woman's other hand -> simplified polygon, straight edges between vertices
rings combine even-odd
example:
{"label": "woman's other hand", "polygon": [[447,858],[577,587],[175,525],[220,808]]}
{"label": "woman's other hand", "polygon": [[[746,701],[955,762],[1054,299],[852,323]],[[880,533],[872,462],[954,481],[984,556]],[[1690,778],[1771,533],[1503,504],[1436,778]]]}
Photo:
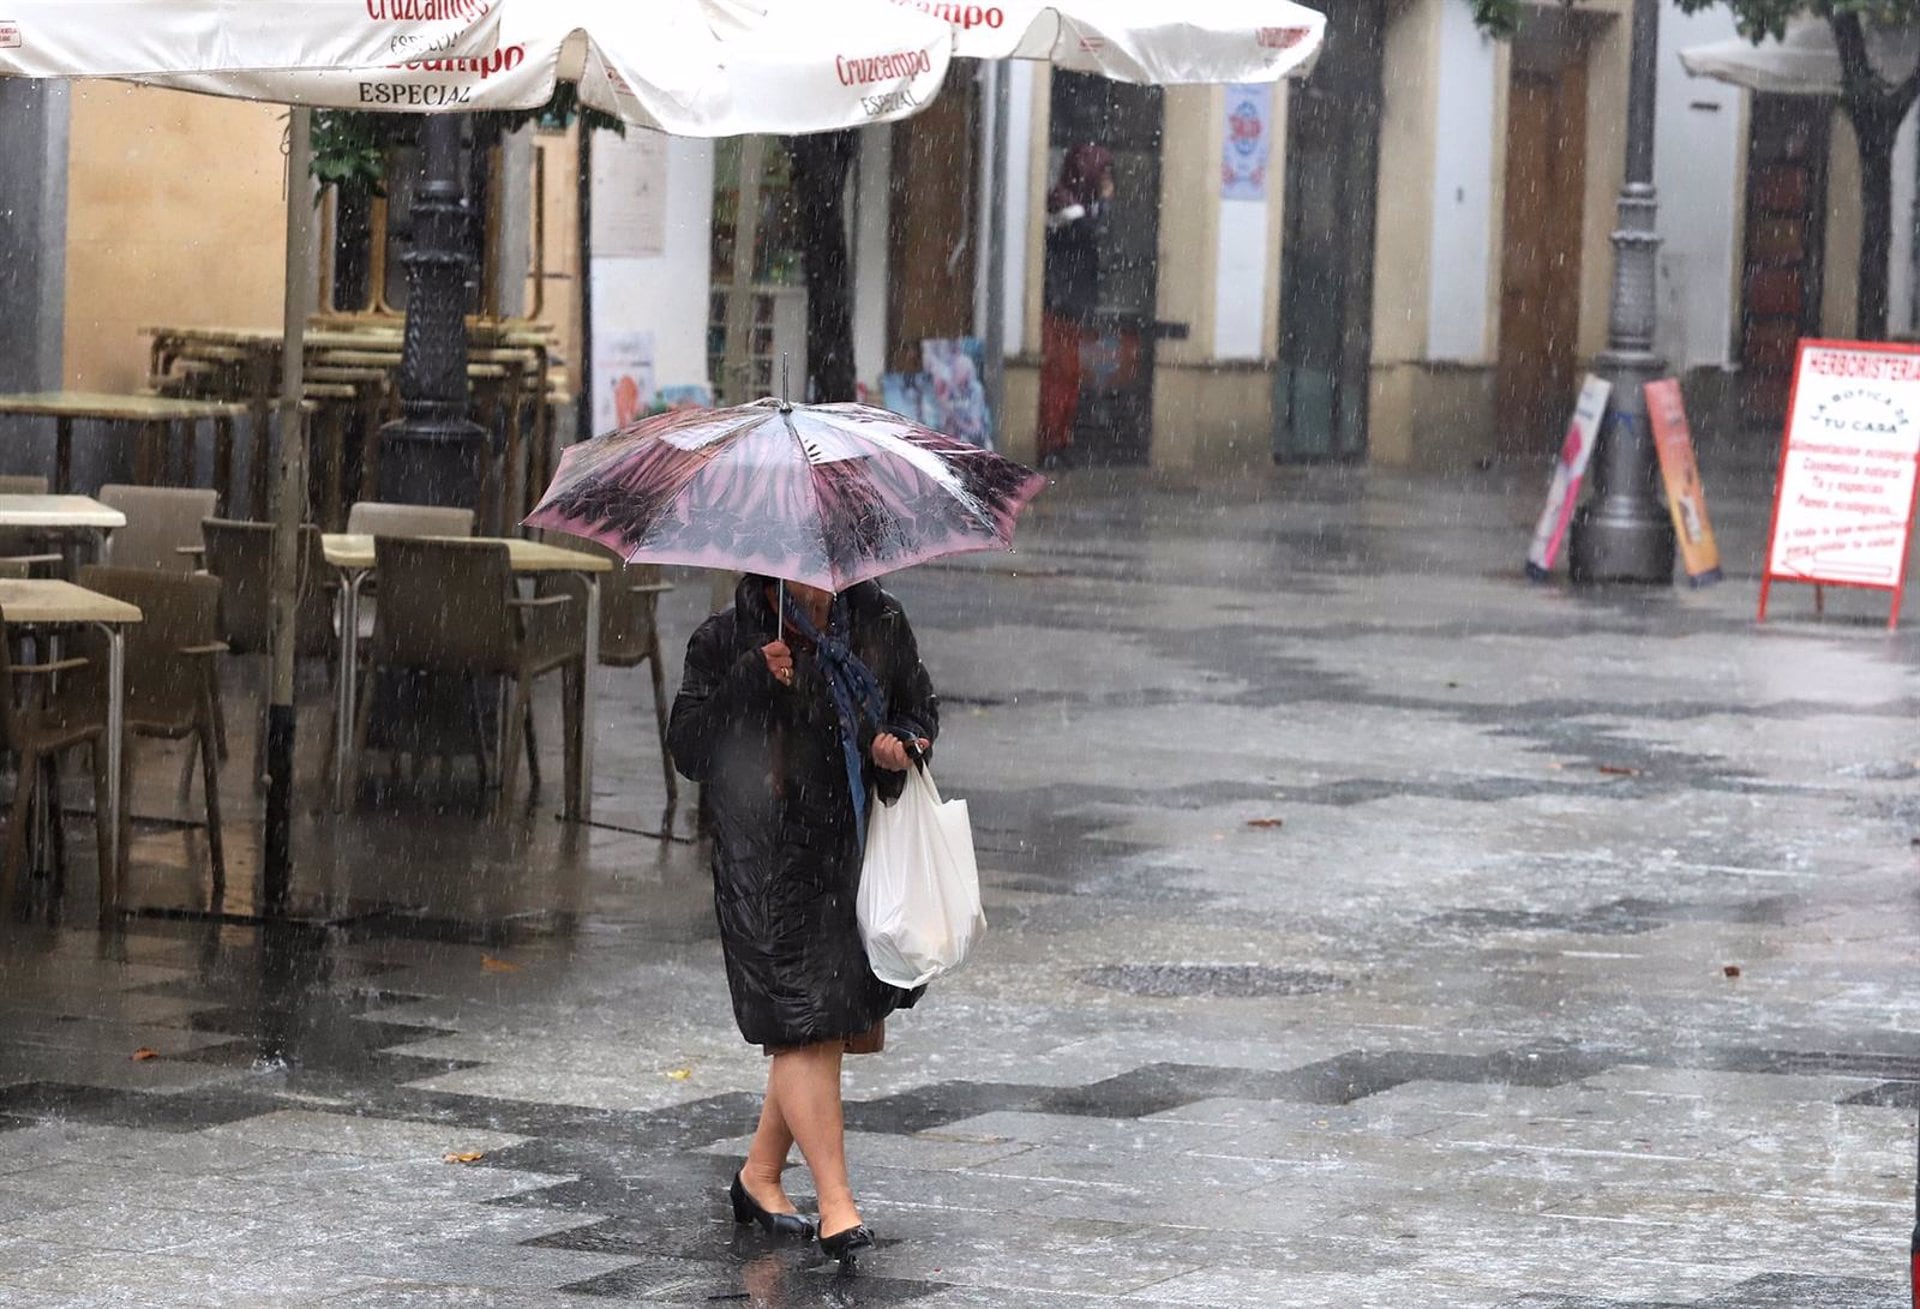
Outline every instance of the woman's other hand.
{"label": "woman's other hand", "polygon": [[[882,732],[876,735],[871,746],[871,755],[876,765],[890,771],[905,772],[912,762],[905,744],[898,738],[889,733]],[[930,748],[931,742],[923,738],[916,742],[918,751],[923,755]]]}
{"label": "woman's other hand", "polygon": [[794,666],[792,653],[784,641],[776,640],[762,647],[761,652],[770,674],[783,685],[790,686],[792,682]]}

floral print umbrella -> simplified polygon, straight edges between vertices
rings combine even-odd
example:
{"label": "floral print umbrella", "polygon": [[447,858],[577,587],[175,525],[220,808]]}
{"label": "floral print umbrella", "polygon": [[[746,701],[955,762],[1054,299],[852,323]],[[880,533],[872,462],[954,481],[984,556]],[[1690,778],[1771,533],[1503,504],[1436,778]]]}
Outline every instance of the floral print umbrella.
{"label": "floral print umbrella", "polygon": [[1047,483],[1041,475],[990,451],[947,437],[891,412],[857,404],[801,406],[769,399],[727,409],[674,411],[634,423],[566,450],[551,487],[525,524],[595,540],[631,560],[759,573],[836,592],[867,579],[941,556],[1010,546],[1017,514]]}

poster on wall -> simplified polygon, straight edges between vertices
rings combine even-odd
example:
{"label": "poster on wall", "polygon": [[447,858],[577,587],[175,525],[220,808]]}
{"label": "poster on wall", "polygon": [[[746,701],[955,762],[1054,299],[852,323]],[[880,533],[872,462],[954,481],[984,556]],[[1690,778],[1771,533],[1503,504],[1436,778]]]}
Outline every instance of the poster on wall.
{"label": "poster on wall", "polygon": [[625,425],[645,415],[653,404],[655,393],[655,357],[653,332],[645,331],[603,332],[596,336],[593,354],[594,430],[597,435]]}
{"label": "poster on wall", "polygon": [[987,449],[993,448],[991,421],[984,384],[984,350],[979,338],[923,339],[922,374],[927,380],[922,396],[923,421],[936,431]]}
{"label": "poster on wall", "polygon": [[1529,578],[1543,581],[1550,576],[1563,544],[1597,440],[1612,384],[1591,374],[1585,377],[1550,480],[1546,505],[1538,522],[1528,554],[1526,569]]}
{"label": "poster on wall", "polygon": [[655,258],[666,254],[668,168],[667,137],[655,132],[633,131],[623,137],[604,132],[595,134],[593,153],[592,249],[596,258]]}
{"label": "poster on wall", "polygon": [[1680,385],[1674,378],[1647,383],[1643,389],[1662,477],[1684,567],[1691,585],[1699,587],[1723,580],[1719,554],[1710,523]]}
{"label": "poster on wall", "polygon": [[1920,346],[1885,343],[1803,340],[1798,351],[1757,616],[1765,621],[1772,582],[1785,581],[1884,590],[1893,594],[1888,628],[1897,626],[1915,503],[1916,460],[1920,460]]}
{"label": "poster on wall", "polygon": [[1269,166],[1274,88],[1266,84],[1232,84],[1225,88],[1225,128],[1222,164],[1222,200],[1264,200],[1267,195],[1267,175]]}

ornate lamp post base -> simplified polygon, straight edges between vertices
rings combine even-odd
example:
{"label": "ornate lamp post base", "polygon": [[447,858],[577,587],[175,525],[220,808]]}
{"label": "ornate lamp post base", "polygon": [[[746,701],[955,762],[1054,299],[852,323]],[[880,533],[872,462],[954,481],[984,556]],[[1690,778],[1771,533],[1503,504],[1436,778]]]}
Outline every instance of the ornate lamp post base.
{"label": "ornate lamp post base", "polygon": [[382,428],[378,486],[383,501],[474,508],[484,531],[491,523],[490,507],[481,503],[494,450],[490,433],[468,419],[467,334],[465,318],[469,275],[467,240],[470,217],[460,174],[461,117],[442,114],[422,118],[419,131],[423,179],[412,206],[412,247],[403,257],[410,280],[400,381],[405,417]]}
{"label": "ornate lamp post base", "polygon": [[1653,351],[1656,313],[1658,236],[1653,172],[1659,0],[1633,0],[1625,179],[1618,203],[1618,226],[1612,237],[1615,259],[1607,351],[1595,359],[1595,371],[1613,384],[1594,460],[1593,497],[1573,519],[1569,547],[1569,573],[1574,583],[1672,584],[1676,542],[1670,516],[1658,489],[1658,461],[1646,410],[1644,385],[1663,376],[1666,364]]}

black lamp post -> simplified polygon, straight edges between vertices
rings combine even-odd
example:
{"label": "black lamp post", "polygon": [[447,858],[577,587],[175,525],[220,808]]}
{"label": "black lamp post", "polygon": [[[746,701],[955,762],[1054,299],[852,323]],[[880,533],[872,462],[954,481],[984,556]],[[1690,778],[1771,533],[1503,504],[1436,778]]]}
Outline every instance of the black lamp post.
{"label": "black lamp post", "polygon": [[1612,236],[1615,258],[1607,350],[1595,359],[1595,371],[1613,385],[1593,464],[1594,495],[1573,520],[1569,551],[1570,575],[1575,582],[1671,584],[1676,541],[1668,509],[1659,494],[1657,456],[1648,421],[1643,385],[1664,375],[1666,363],[1654,353],[1658,236],[1655,229],[1656,195],[1653,180],[1655,84],[1657,75],[1659,0],[1633,0],[1625,180],[1618,202],[1618,227]]}
{"label": "black lamp post", "polygon": [[421,118],[418,132],[423,177],[411,204],[411,247],[402,258],[409,276],[400,382],[405,416],[383,428],[378,482],[380,498],[387,501],[475,508],[482,524],[491,518],[479,501],[487,484],[492,442],[486,430],[467,417],[469,407],[466,311],[470,271],[469,234],[471,221],[461,170],[461,116],[436,114]]}

